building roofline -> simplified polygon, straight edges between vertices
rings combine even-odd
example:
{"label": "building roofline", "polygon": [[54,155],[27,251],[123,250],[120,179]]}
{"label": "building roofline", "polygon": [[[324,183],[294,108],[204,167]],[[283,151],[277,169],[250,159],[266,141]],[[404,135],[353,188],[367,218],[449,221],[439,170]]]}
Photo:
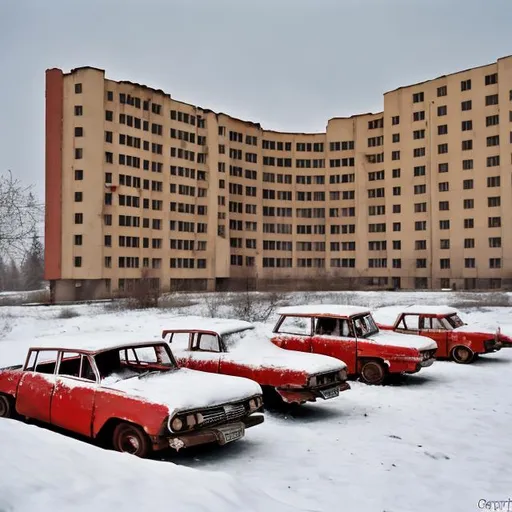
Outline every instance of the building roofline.
{"label": "building roofline", "polygon": [[450,77],[455,75],[460,74],[479,69],[491,66],[498,63],[500,61],[512,57],[512,54],[498,58],[496,61],[490,63],[472,67],[446,74],[430,79],[425,80],[412,84],[401,86],[391,90],[384,92],[384,96],[386,95],[400,90],[418,86],[441,79]]}
{"label": "building roofline", "polygon": [[[218,117],[224,116],[230,119],[269,133],[294,136],[317,136],[326,135],[326,131],[320,132],[291,132],[268,129],[263,128],[260,123],[249,120],[245,120],[222,112],[218,112],[176,99],[161,89],[156,89],[147,85],[125,80],[115,80],[107,78],[105,79],[115,83],[133,85],[148,90],[184,105],[189,106],[206,114],[211,113]],[[383,93],[384,97],[389,94],[399,91],[415,87],[444,78],[474,70],[491,66],[502,60],[512,57],[512,55],[506,55],[493,62],[443,75],[437,77],[412,84],[401,86]],[[356,114],[349,116],[332,117],[327,120],[326,128],[331,121],[342,120],[352,120],[361,117],[383,115],[383,111],[375,113],[371,112]],[[69,75],[81,70],[94,70],[99,71],[105,74],[105,70],[103,69],[91,66],[83,66],[74,68],[68,73],[63,74]],[[50,68],[54,70],[60,68]]]}

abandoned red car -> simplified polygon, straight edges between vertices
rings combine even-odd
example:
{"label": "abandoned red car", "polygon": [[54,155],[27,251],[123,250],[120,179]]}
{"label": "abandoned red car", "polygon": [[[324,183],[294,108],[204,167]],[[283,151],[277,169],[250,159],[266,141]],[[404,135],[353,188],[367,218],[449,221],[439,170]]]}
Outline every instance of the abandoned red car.
{"label": "abandoned red car", "polygon": [[512,338],[501,333],[499,329],[482,329],[478,327],[465,324],[461,319],[457,310],[447,306],[414,305],[400,310],[397,316],[390,317],[388,313],[390,308],[382,308],[374,313],[376,318],[384,321],[377,323],[380,328],[386,330],[392,330],[398,333],[417,334],[428,337],[436,341],[438,348],[436,358],[448,358],[460,364],[469,364],[479,355],[498,351],[503,346],[512,346]]}
{"label": "abandoned red car", "polygon": [[152,451],[170,447],[174,449],[212,442],[221,445],[242,438],[246,428],[262,423],[264,419],[263,414],[253,414],[262,407],[262,397],[260,385],[248,379],[206,374],[179,367],[169,347],[164,341],[119,344],[93,342],[81,347],[76,344],[60,346],[30,348],[24,364],[0,370],[0,417],[12,417],[19,416],[44,422],[96,440],[106,442],[116,450],[144,457]]}
{"label": "abandoned red car", "polygon": [[162,333],[162,337],[172,343],[172,349],[180,365],[203,371],[250,378],[259,383],[265,392],[265,399],[277,398],[286,402],[301,404],[308,401],[316,401],[317,398],[328,399],[338,396],[340,391],[348,389],[346,366],[343,362],[333,358],[311,354],[292,354],[273,345],[268,338],[270,333],[256,329],[251,323],[235,320],[194,318],[188,317],[182,321],[175,321]]}
{"label": "abandoned red car", "polygon": [[437,347],[435,342],[425,337],[411,335],[403,338],[398,334],[387,331],[379,331],[369,310],[356,306],[328,305],[316,305],[284,307],[277,312],[280,316],[274,328],[272,342],[278,346],[290,350],[323,354],[341,359],[347,364],[349,375],[359,376],[362,381],[368,384],[381,384],[389,374],[417,373],[422,368],[432,365]]}

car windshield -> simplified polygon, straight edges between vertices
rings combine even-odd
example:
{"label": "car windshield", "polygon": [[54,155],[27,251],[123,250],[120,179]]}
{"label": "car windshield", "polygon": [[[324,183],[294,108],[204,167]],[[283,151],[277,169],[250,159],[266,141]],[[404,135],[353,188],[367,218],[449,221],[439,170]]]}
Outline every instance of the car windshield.
{"label": "car windshield", "polygon": [[361,337],[366,338],[379,332],[378,328],[375,323],[371,314],[369,313],[352,318],[353,323],[355,332],[357,337]]}
{"label": "car windshield", "polygon": [[101,352],[94,357],[100,376],[102,384],[111,385],[119,381],[135,377],[142,377],[154,372],[165,372],[179,368],[164,344],[158,344],[149,346],[134,346]]}
{"label": "car windshield", "polygon": [[254,329],[250,328],[242,329],[222,335],[222,340],[226,351],[230,351],[238,345],[240,341],[247,337],[247,335]]}
{"label": "car windshield", "polygon": [[464,323],[457,314],[452,314],[446,318],[451,327],[456,328],[460,327],[464,325]]}

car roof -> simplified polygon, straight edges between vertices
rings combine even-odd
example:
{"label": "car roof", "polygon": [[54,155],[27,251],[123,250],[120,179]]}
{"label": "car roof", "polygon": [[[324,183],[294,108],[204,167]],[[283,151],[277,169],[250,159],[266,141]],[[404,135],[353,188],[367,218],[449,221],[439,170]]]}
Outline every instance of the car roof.
{"label": "car roof", "polygon": [[128,342],[113,341],[108,339],[92,336],[88,339],[77,338],[74,342],[73,339],[63,339],[55,341],[49,340],[45,343],[30,346],[29,350],[53,350],[57,351],[62,350],[77,351],[89,354],[94,354],[105,351],[126,348],[134,346],[151,346],[157,344],[163,344],[162,340],[135,340]]}
{"label": "car roof", "polygon": [[179,331],[183,332],[198,331],[207,331],[214,332],[222,336],[246,329],[254,329],[254,325],[248,322],[240,320],[219,318],[205,318],[197,316],[185,316],[185,317],[176,319],[176,317],[164,325],[164,331]]}
{"label": "car roof", "polygon": [[406,307],[403,311],[404,313],[434,315],[446,315],[457,314],[458,312],[455,308],[439,305],[440,306],[432,305],[413,305]]}
{"label": "car roof", "polygon": [[291,306],[283,307],[277,310],[278,315],[303,316],[324,316],[344,318],[360,314],[366,314],[371,311],[367,308],[349,305],[329,304],[312,304],[314,305]]}

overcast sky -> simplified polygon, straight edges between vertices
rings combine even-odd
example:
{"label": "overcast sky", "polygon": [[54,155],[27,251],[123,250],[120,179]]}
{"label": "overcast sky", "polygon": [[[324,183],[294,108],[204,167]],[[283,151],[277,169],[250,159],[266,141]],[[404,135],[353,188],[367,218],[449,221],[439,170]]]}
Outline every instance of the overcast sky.
{"label": "overcast sky", "polygon": [[57,66],[67,71],[74,67],[89,65],[105,69],[107,77],[132,81],[163,89],[177,99],[261,123],[265,128],[290,131],[324,131],[328,118],[382,110],[385,91],[459,70],[492,62],[512,52],[510,29],[512,18],[512,0],[502,0],[137,0],[0,0],[0,171],[11,170],[28,183],[33,183],[40,198],[44,193],[44,70]]}

